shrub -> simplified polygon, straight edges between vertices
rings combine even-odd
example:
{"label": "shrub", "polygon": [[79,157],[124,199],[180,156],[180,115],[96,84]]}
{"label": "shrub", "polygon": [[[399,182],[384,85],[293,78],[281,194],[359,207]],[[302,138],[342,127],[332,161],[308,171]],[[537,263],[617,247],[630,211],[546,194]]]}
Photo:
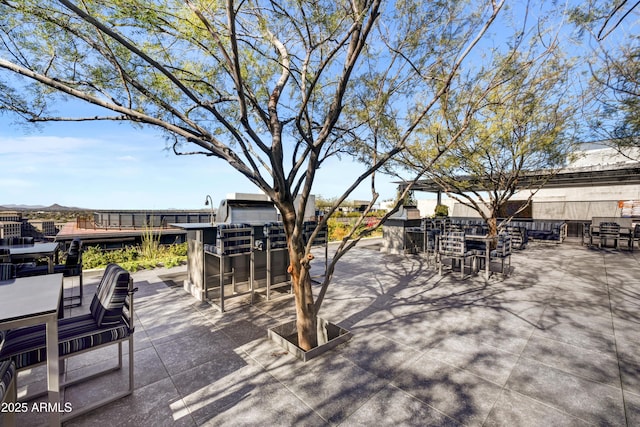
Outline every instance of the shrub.
{"label": "shrub", "polygon": [[179,265],[186,261],[187,257],[187,243],[173,244],[169,246],[160,246],[156,249],[152,251],[146,251],[146,257],[144,251],[138,246],[130,246],[123,249],[105,251],[98,247],[90,246],[86,247],[83,253],[83,267],[88,269],[95,268],[102,268],[111,263],[116,263],[125,269],[131,271],[137,271],[141,269],[151,269],[160,265],[171,267]]}
{"label": "shrub", "polygon": [[[334,218],[331,218],[327,221],[329,237],[329,241],[335,241],[342,240],[349,232],[351,228],[356,221],[355,218],[348,223],[340,221]],[[378,221],[374,219],[370,220],[365,220],[362,225],[360,225],[356,231],[355,236],[360,235],[363,231],[369,227],[372,227],[376,225]],[[370,235],[370,237],[381,236],[382,234],[382,230],[378,229]]]}
{"label": "shrub", "polygon": [[440,204],[435,207],[435,216],[438,217],[444,217],[448,216],[448,207],[449,206]]}
{"label": "shrub", "polygon": [[349,224],[339,221],[334,218],[330,218],[327,222],[329,238],[330,241],[340,240],[346,236],[349,230],[350,226]]}

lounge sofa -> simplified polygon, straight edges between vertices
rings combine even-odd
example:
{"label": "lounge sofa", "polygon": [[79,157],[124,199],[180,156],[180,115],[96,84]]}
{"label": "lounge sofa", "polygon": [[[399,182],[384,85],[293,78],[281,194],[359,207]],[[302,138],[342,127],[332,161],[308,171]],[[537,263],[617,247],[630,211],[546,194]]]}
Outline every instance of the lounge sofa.
{"label": "lounge sofa", "polygon": [[548,241],[560,243],[566,238],[567,232],[567,223],[563,221],[547,221],[536,220],[532,221],[510,221],[509,226],[517,227],[526,230],[527,240],[542,241]]}

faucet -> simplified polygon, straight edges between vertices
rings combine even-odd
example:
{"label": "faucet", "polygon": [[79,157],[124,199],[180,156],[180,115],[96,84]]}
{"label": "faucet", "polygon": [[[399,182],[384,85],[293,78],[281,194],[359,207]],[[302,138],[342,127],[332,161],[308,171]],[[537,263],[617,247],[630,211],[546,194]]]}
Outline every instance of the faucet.
{"label": "faucet", "polygon": [[210,217],[210,221],[211,225],[214,225],[215,217],[213,205],[213,201],[210,195],[207,195],[205,201],[205,206],[210,206],[211,212]]}

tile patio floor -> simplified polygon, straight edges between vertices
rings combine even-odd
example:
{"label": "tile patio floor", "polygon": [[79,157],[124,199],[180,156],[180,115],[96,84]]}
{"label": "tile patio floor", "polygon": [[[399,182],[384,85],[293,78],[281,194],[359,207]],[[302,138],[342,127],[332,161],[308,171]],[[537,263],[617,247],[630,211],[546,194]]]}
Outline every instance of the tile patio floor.
{"label": "tile patio floor", "polygon": [[[640,426],[640,251],[591,250],[577,245],[536,244],[512,256],[512,275],[504,280],[496,274],[486,283],[479,275],[461,281],[457,273],[441,276],[420,257],[388,255],[375,251],[376,246],[356,248],[341,261],[321,314],[353,332],[353,339],[329,353],[303,364],[265,338],[267,328],[293,318],[293,301],[287,297],[250,306],[236,301],[224,315],[194,299],[181,288],[185,267],[134,273],[136,285],[135,394],[68,423],[72,426],[120,425],[137,426],[257,426],[355,426],[456,425],[489,426],[591,425]],[[77,407],[125,385],[126,370],[67,389],[63,400]],[[74,376],[114,357],[115,349],[103,353],[91,352],[69,363],[66,375]],[[44,367],[20,373],[20,390],[41,388]],[[18,425],[36,425],[47,422],[40,414],[25,414],[17,416]],[[87,301],[81,309],[86,310],[99,276],[86,274]]]}

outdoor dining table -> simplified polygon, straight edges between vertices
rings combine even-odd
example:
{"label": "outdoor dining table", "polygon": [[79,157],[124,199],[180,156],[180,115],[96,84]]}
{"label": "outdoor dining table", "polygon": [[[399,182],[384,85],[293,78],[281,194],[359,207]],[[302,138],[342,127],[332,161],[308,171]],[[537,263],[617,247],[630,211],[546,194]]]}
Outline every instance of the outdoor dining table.
{"label": "outdoor dining table", "polygon": [[50,274],[0,281],[0,330],[12,329],[40,324],[46,324],[47,378],[47,387],[49,400],[52,409],[49,414],[49,422],[51,426],[60,426],[60,415],[56,409],[60,404],[60,395],[58,345],[58,318],[61,313],[63,274]]}
{"label": "outdoor dining table", "polygon": [[37,243],[29,245],[16,245],[0,246],[0,248],[4,248],[9,249],[9,255],[12,263],[16,263],[16,261],[37,259],[46,257],[48,260],[48,273],[53,273],[54,271],[55,258],[57,254],[58,242],[46,242],[44,243]]}
{"label": "outdoor dining table", "polygon": [[465,240],[472,241],[481,242],[485,242],[485,279],[488,280],[490,276],[490,260],[491,242],[497,241],[497,236],[481,235],[473,235],[465,234]]}

